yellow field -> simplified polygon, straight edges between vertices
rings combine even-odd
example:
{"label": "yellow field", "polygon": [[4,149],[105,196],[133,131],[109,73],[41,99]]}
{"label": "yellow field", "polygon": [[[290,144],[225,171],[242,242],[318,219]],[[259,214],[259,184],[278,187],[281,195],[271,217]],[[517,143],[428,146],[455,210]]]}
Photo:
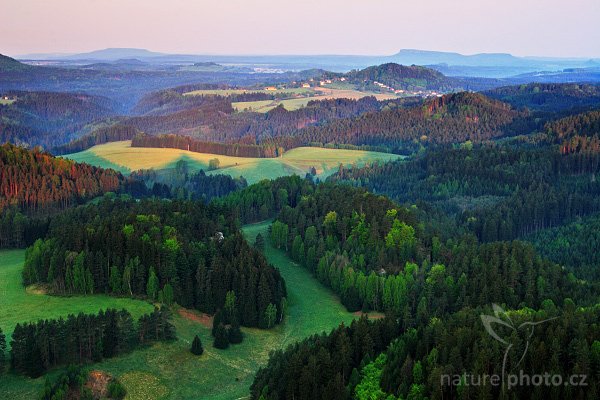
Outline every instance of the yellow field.
{"label": "yellow field", "polygon": [[312,91],[312,89],[304,88],[291,88],[289,89],[268,90],[260,89],[221,89],[199,90],[192,91],[183,93],[184,96],[211,95],[216,95],[227,96],[233,94],[256,93],[278,94],[301,95],[309,95]]}
{"label": "yellow field", "polygon": [[349,88],[345,89],[326,87],[301,88],[281,89],[274,91],[270,91],[258,89],[254,90],[244,89],[204,90],[198,90],[185,93],[183,95],[220,95],[225,96],[233,94],[253,93],[284,94],[289,95],[289,98],[285,98],[272,100],[264,100],[232,103],[235,110],[239,112],[244,111],[263,112],[267,112],[280,105],[284,106],[286,110],[291,111],[304,107],[312,100],[320,100],[344,98],[353,99],[357,100],[366,96],[373,96],[380,100],[385,100],[398,98],[394,93],[385,93],[363,92]]}
{"label": "yellow field", "polygon": [[322,100],[344,98],[357,100],[367,96],[373,96],[380,100],[388,100],[398,98],[394,93],[383,93],[363,92],[351,89],[337,89],[325,87],[311,89],[314,95],[309,97],[302,97],[290,99],[276,100],[268,100],[245,102],[237,102],[231,103],[235,110],[239,112],[244,111],[267,112],[281,104],[286,110],[293,111],[306,106],[311,100]]}
{"label": "yellow field", "polygon": [[126,174],[135,170],[152,168],[157,170],[173,168],[178,160],[182,159],[187,161],[191,170],[208,169],[209,160],[216,158],[220,160],[220,169],[206,172],[210,174],[225,174],[235,177],[244,176],[250,185],[263,179],[272,179],[282,176],[297,174],[303,177],[313,166],[317,171],[318,177],[324,178],[336,171],[340,164],[349,165],[354,163],[360,166],[376,160],[383,161],[393,160],[401,157],[393,154],[352,150],[329,149],[310,147],[303,147],[290,150],[281,157],[273,159],[234,157],[213,154],[199,153],[176,149],[160,148],[139,148],[130,146],[131,141],[120,141],[95,146],[85,151],[64,156],[79,162],[84,162],[102,167],[116,169]]}

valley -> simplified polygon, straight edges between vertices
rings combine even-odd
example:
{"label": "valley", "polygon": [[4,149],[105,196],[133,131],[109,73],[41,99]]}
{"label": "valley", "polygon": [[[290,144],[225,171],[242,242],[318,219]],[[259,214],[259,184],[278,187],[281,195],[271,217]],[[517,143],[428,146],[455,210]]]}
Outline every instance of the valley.
{"label": "valley", "polygon": [[0,400],[597,400],[600,396],[600,66],[597,0],[541,8],[526,2],[404,2],[382,0],[376,5],[338,0],[293,2],[160,1],[17,1],[0,4],[0,194]]}
{"label": "valley", "polygon": [[[194,320],[184,318],[178,313],[173,313],[173,321],[178,333],[178,340],[173,343],[160,343],[116,359],[107,360],[94,365],[95,369],[105,371],[119,377],[128,391],[127,400],[157,400],[169,398],[186,399],[209,398],[221,400],[227,400],[247,397],[249,387],[259,366],[266,364],[270,351],[284,348],[315,333],[328,332],[342,323],[348,324],[357,316],[345,310],[335,295],[323,286],[306,270],[291,260],[281,251],[267,244],[264,252],[269,262],[278,268],[288,285],[288,313],[284,323],[269,331],[243,328],[245,338],[243,343],[223,351],[212,348],[210,329]],[[21,288],[20,277],[23,260],[23,251],[1,251],[0,256],[0,304],[4,312],[0,313],[0,326],[10,329],[16,322],[24,322],[23,315],[27,315],[29,320],[65,316],[70,313],[93,312],[110,307],[129,309],[134,315],[149,311],[152,306],[146,302],[105,296],[71,297],[59,297],[31,293],[32,289]],[[0,392],[16,400],[32,399],[43,386],[44,377],[33,380],[8,374],[0,379]],[[248,241],[253,242],[257,234],[267,235],[267,229],[271,221],[244,226],[243,231]],[[197,333],[205,344],[205,355],[199,360],[189,353],[189,344]],[[174,364],[178,366],[177,370],[171,369]]]}

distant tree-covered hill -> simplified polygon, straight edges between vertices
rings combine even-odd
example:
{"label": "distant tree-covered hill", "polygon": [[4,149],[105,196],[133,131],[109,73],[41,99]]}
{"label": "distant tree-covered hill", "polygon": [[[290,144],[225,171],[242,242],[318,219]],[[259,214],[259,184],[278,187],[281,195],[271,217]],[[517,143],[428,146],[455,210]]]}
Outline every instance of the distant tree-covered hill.
{"label": "distant tree-covered hill", "polygon": [[8,91],[3,95],[15,101],[8,104],[0,105],[0,143],[8,142],[31,147],[41,145],[47,148],[65,143],[77,137],[77,132],[83,129],[85,125],[99,119],[105,118],[115,113],[115,104],[107,98],[78,93]]}
{"label": "distant tree-covered hill", "polygon": [[577,217],[600,211],[600,185],[595,178],[600,170],[600,156],[596,154],[579,154],[561,155],[555,147],[547,147],[539,149],[523,149],[501,146],[476,146],[472,148],[448,149],[428,152],[411,160],[372,165],[361,168],[345,168],[330,177],[330,181],[364,187],[373,192],[387,195],[400,202],[412,204],[423,201],[433,204],[451,214],[455,214],[457,224],[465,227],[476,234],[482,241],[509,240],[546,228],[561,225]]}
{"label": "distant tree-covered hill", "polygon": [[10,57],[0,54],[0,72],[5,73],[17,72],[26,71],[33,69],[33,67],[29,66],[18,61]]}
{"label": "distant tree-covered hill", "polygon": [[393,63],[388,63],[376,66],[372,66],[361,70],[355,70],[344,74],[345,79],[351,83],[361,85],[364,81],[371,82],[375,81],[397,89],[433,89],[452,88],[451,84],[452,80],[447,78],[439,72],[422,66],[406,66]]}
{"label": "distant tree-covered hill", "polygon": [[484,94],[492,98],[509,103],[516,108],[521,108],[526,107],[533,111],[554,112],[559,112],[571,109],[576,109],[590,107],[596,107],[600,105],[600,85],[596,85],[581,83],[532,83],[520,85],[502,87],[483,92]]}
{"label": "distant tree-covered hill", "polygon": [[509,104],[494,100],[478,93],[463,92],[426,100],[423,104],[409,107],[387,107],[378,112],[366,113],[360,116],[332,121],[326,124],[302,129],[292,135],[271,139],[286,149],[309,143],[325,144],[330,143],[343,143],[357,145],[371,145],[386,146],[391,149],[412,152],[430,144],[461,143],[467,141],[478,142],[495,139],[514,134],[520,120],[525,117],[526,113],[514,110]]}

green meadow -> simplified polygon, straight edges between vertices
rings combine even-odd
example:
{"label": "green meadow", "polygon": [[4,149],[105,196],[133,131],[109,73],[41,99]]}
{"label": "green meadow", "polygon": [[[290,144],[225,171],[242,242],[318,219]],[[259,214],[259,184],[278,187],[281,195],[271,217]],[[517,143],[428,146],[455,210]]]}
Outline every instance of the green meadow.
{"label": "green meadow", "polygon": [[[268,331],[244,328],[245,339],[241,344],[233,346],[226,350],[213,349],[209,325],[204,325],[188,315],[184,318],[176,309],[173,320],[178,332],[178,340],[172,343],[163,343],[93,365],[89,368],[106,371],[118,377],[128,389],[127,399],[136,400],[173,399],[210,399],[225,400],[248,398],[249,387],[258,368],[267,362],[269,352],[286,346],[316,333],[328,331],[342,323],[349,324],[356,315],[347,312],[333,293],[324,287],[306,270],[293,262],[281,251],[271,247],[267,241],[265,255],[271,263],[279,269],[287,284],[289,305],[287,317],[283,323]],[[0,315],[0,326],[8,329],[23,318],[30,320],[35,319],[30,313],[35,312],[46,317],[55,317],[77,311],[94,312],[101,308],[112,307],[124,307],[138,314],[150,310],[151,306],[143,302],[99,296],[84,298],[60,298],[29,293],[21,286],[20,275],[23,259],[23,251],[5,251],[0,253],[0,303],[3,311]],[[7,398],[17,400],[34,398],[44,383],[44,377],[33,380],[11,374],[0,376],[0,392]],[[251,243],[259,232],[266,237],[269,221],[243,227],[244,233]],[[188,350],[195,333],[201,337],[206,352],[200,357],[193,356]],[[10,311],[4,311],[6,307],[10,307]]]}

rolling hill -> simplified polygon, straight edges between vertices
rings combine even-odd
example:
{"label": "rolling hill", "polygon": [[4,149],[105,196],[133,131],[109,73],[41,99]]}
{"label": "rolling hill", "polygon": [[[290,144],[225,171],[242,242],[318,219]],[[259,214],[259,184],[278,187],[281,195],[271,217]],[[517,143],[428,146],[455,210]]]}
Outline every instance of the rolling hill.
{"label": "rolling hill", "polygon": [[107,168],[113,168],[124,173],[128,173],[135,170],[152,168],[158,170],[172,169],[179,160],[186,160],[191,170],[208,169],[210,159],[219,159],[219,169],[207,171],[207,174],[226,174],[235,177],[243,176],[250,184],[255,183],[263,179],[272,179],[282,176],[295,174],[304,177],[313,166],[319,178],[325,178],[337,170],[340,164],[349,165],[355,163],[360,166],[376,160],[384,161],[397,159],[401,156],[391,154],[352,150],[328,149],[307,147],[294,149],[284,153],[282,157],[274,158],[248,158],[199,153],[176,149],[160,148],[130,147],[130,141],[121,141],[95,146],[83,152],[66,155],[63,157],[77,161]]}

